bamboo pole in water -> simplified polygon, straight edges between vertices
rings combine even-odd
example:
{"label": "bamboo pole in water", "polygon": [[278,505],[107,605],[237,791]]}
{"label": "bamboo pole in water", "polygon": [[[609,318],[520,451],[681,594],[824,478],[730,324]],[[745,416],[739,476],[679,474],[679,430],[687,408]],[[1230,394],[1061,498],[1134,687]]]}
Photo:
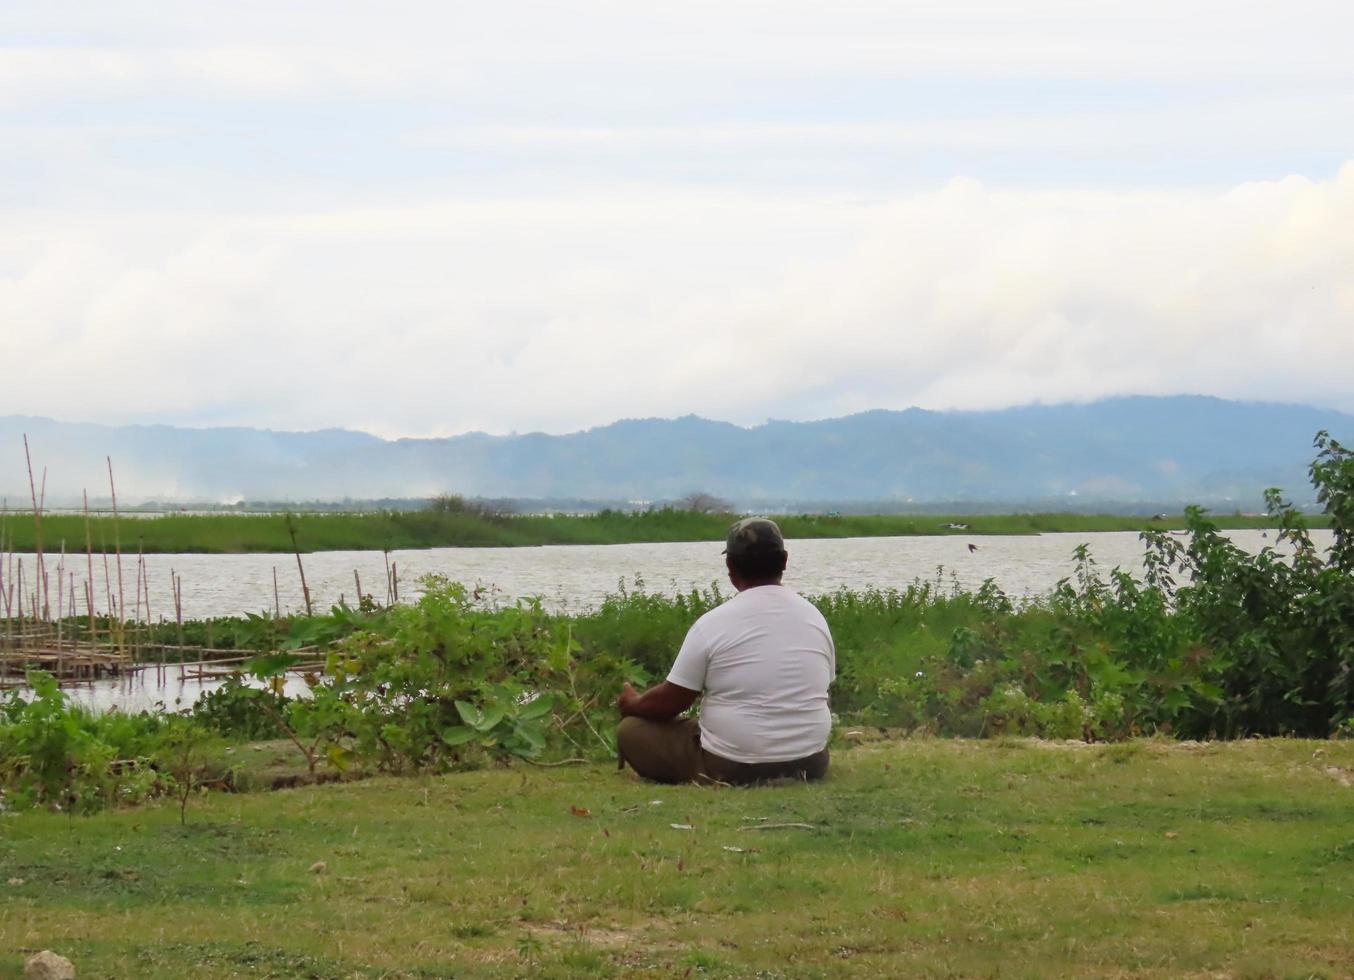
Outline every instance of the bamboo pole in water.
{"label": "bamboo pole in water", "polygon": [[295,524],[292,517],[289,513],[286,519],[287,527],[293,546],[298,566],[306,612],[308,618],[313,615],[310,593],[306,582],[303,564],[297,541]]}
{"label": "bamboo pole in water", "polygon": [[78,630],[78,615],[76,607],[75,574],[72,570],[69,574],[69,604],[67,608],[67,614],[71,619],[71,640],[72,650],[79,646]]}
{"label": "bamboo pole in water", "polygon": [[103,568],[105,584],[106,616],[109,621],[110,641],[113,628],[113,623],[115,611],[113,604],[111,589],[111,579],[106,548],[106,542],[101,543],[102,551]]}
{"label": "bamboo pole in water", "polygon": [[[135,613],[133,621],[133,632],[132,651],[133,661],[139,661],[143,639],[142,618],[142,602],[143,584],[145,571],[144,559],[139,538],[138,546],[137,575],[135,585]],[[149,622],[149,610],[146,609],[146,621]]]}
{"label": "bamboo pole in water", "polygon": [[20,647],[23,645],[24,629],[24,592],[23,588],[24,582],[22,558],[19,558],[17,566],[17,615]]}
{"label": "bamboo pole in water", "polygon": [[[0,505],[0,601],[4,602],[6,631],[4,648],[7,652],[13,645],[12,605],[11,600],[12,587],[9,572],[12,568],[10,561],[11,555],[6,549],[8,515],[7,498]],[[0,671],[7,671],[8,660],[6,656],[0,663]],[[0,678],[5,675],[0,672]]]}
{"label": "bamboo pole in water", "polygon": [[143,555],[138,558],[143,563],[142,576],[142,586],[144,594],[144,604],[146,623],[148,627],[152,624],[152,615],[149,590],[149,565],[145,563]]}
{"label": "bamboo pole in water", "polygon": [[61,551],[57,571],[57,581],[58,601],[56,626],[57,676],[62,676],[64,672],[63,636],[64,586],[65,542],[63,538],[61,545]]}
{"label": "bamboo pole in water", "polygon": [[[6,547],[7,537],[8,513],[7,498],[0,499],[0,600],[4,597],[8,580],[6,564],[8,551]],[[9,619],[9,608],[6,602],[6,619]]]}
{"label": "bamboo pole in water", "polygon": [[91,644],[97,646],[97,636],[95,632],[95,617],[93,601],[93,585],[91,581],[87,580],[85,584],[85,596],[88,616],[90,623],[90,640]]}
{"label": "bamboo pole in water", "polygon": [[274,600],[274,617],[271,624],[270,634],[272,651],[278,653],[279,643],[278,639],[280,616],[280,600],[278,582],[277,567],[273,564],[272,569]]}
{"label": "bamboo pole in water", "polygon": [[[146,636],[153,636],[152,627],[152,614],[149,590],[149,566],[147,564],[143,570],[143,581],[144,601],[146,620]],[[145,653],[143,648],[142,656],[144,659]]]}
{"label": "bamboo pole in water", "polygon": [[82,491],[83,499],[84,525],[86,541],[87,567],[87,581],[86,585],[87,601],[87,610],[89,618],[90,639],[91,643],[97,644],[97,635],[93,601],[94,566],[92,560],[92,539],[89,515],[87,488]]}
{"label": "bamboo pole in water", "polygon": [[58,599],[57,615],[58,627],[60,626],[60,621],[64,612],[64,606],[63,593],[65,574],[65,542],[62,538],[57,569]]}
{"label": "bamboo pole in water", "polygon": [[142,576],[143,570],[141,557],[139,553],[136,568],[136,576],[134,584],[134,613],[132,621],[138,624],[141,620]]}
{"label": "bamboo pole in water", "polygon": [[[175,575],[173,584],[178,643],[180,647],[184,646],[182,603],[181,576]],[[181,680],[183,675],[183,666],[182,657],[180,653],[180,674]]]}
{"label": "bamboo pole in water", "polygon": [[391,565],[389,549],[383,549],[383,554],[385,562],[386,581],[387,591],[387,599],[386,603],[387,607],[393,604],[393,597],[391,571]]}
{"label": "bamboo pole in water", "polygon": [[[123,573],[117,503],[111,456],[106,457],[108,468],[112,505],[114,537],[117,570],[118,592],[118,603],[117,620],[120,624],[125,621],[125,598],[123,586]],[[122,629],[118,629],[121,640]]]}
{"label": "bamboo pole in water", "polygon": [[[42,599],[41,604],[43,620],[49,622],[51,617],[49,577],[44,556],[40,564],[42,591]],[[47,469],[44,465],[42,473],[39,496],[38,509],[39,513],[45,513],[45,494],[47,478]]]}
{"label": "bamboo pole in water", "polygon": [[3,646],[0,650],[0,683],[8,677],[9,652],[13,645],[13,627],[10,594],[12,590],[6,572],[7,557],[6,544],[8,509],[7,499],[0,503],[0,601],[3,601],[5,609],[5,637]]}
{"label": "bamboo pole in water", "polygon": [[[28,439],[25,432],[23,439],[27,469],[30,486],[30,493],[33,509],[33,516],[35,528],[35,560],[37,568],[34,577],[36,583],[40,584],[42,579],[43,551],[41,520],[42,515],[38,500]],[[45,472],[44,474],[44,499],[45,497]]]}

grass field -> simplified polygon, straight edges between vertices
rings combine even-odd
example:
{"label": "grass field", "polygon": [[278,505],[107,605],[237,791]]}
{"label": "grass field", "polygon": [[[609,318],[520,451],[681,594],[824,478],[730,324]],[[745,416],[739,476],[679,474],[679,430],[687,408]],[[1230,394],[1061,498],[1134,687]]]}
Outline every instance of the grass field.
{"label": "grass field", "polygon": [[78,818],[40,811],[0,815],[0,977],[20,977],[25,952],[49,947],[73,959],[82,978],[650,976],[809,977],[1346,977],[1354,967],[1354,743],[1266,740],[1200,744],[1149,740],[1102,746],[996,741],[877,741],[837,751],[826,783],[746,790],[652,786],[604,766],[498,769],[433,778],[385,778],[287,791],[195,797],[184,828],[172,802]]}
{"label": "grass field", "polygon": [[[732,517],[673,510],[634,512],[606,511],[586,516],[496,515],[470,510],[453,512],[419,511],[307,514],[295,515],[296,543],[302,551],[353,550],[390,550],[452,546],[512,546],[722,540]],[[1057,513],[996,515],[786,515],[776,517],[788,538],[812,538],[963,534],[1031,534],[1050,532],[1140,531],[1146,528],[1185,528],[1183,515],[1155,522],[1142,517]],[[89,531],[95,551],[112,550],[116,538],[128,552],[193,553],[289,552],[293,548],[286,515],[227,514],[219,515],[170,515],[113,522],[109,517],[92,518]],[[49,552],[85,550],[86,532],[82,516],[46,515],[42,523],[44,546]],[[36,527],[30,514],[9,513],[5,520],[5,548],[11,551],[33,551]],[[1273,522],[1264,517],[1218,516],[1215,520],[1223,528],[1271,527]],[[947,529],[946,524],[963,524],[966,529]],[[1325,526],[1321,519],[1313,519],[1313,526]]]}

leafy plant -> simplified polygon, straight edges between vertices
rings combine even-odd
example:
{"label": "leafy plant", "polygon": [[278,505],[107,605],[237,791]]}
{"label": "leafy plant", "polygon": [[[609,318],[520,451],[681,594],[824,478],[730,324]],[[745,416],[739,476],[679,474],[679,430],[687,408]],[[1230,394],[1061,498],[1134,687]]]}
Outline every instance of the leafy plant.
{"label": "leafy plant", "polygon": [[536,602],[504,608],[482,608],[464,585],[435,577],[424,580],[424,593],[415,605],[392,610],[376,629],[357,633],[345,640],[329,658],[326,682],[317,687],[307,709],[323,714],[322,736],[341,754],[351,752],[387,771],[438,770],[471,763],[476,753],[500,760],[537,757],[553,743],[584,751],[589,740],[609,751],[611,747],[600,728],[611,726],[610,701],[623,680],[639,675],[626,661],[603,653],[582,660],[568,622],[547,615]]}
{"label": "leafy plant", "polygon": [[154,779],[144,762],[166,721],[156,715],[95,715],[69,702],[52,675],[35,670],[26,676],[32,695],[26,699],[15,690],[0,705],[0,782],[14,806],[44,805],[73,812],[91,812],[118,802],[132,802],[152,794]]}
{"label": "leafy plant", "polygon": [[1323,503],[1334,533],[1334,543],[1324,558],[1313,544],[1305,517],[1274,488],[1266,493],[1267,509],[1280,528],[1277,544],[1251,556],[1231,542],[1199,507],[1187,509],[1190,537],[1186,545],[1159,533],[1144,534],[1156,569],[1174,569],[1188,581],[1174,592],[1175,610],[1194,630],[1216,665],[1220,690],[1216,708],[1205,717],[1209,730],[1225,735],[1264,734],[1330,735],[1354,713],[1354,454],[1321,431],[1314,442],[1319,452],[1309,470],[1318,500]]}
{"label": "leafy plant", "polygon": [[286,713],[291,699],[273,690],[248,686],[241,675],[237,673],[229,676],[220,687],[202,694],[192,707],[192,715],[199,723],[223,736],[252,740],[265,740],[284,737],[285,733],[279,721]]}
{"label": "leafy plant", "polygon": [[[267,689],[255,698],[254,704],[271,719],[274,728],[291,741],[305,759],[309,772],[314,775],[326,744],[342,734],[343,708],[317,684],[319,694],[309,699],[287,699],[282,693],[282,685],[288,670],[301,661],[293,654],[275,653],[254,658],[246,664],[246,669],[257,679],[267,682]],[[336,750],[328,754],[338,763],[343,758]]]}
{"label": "leafy plant", "polygon": [[172,717],[168,722],[155,753],[155,761],[170,790],[178,801],[181,825],[186,824],[187,803],[194,790],[200,786],[200,778],[214,740],[212,734],[190,719],[182,717]]}

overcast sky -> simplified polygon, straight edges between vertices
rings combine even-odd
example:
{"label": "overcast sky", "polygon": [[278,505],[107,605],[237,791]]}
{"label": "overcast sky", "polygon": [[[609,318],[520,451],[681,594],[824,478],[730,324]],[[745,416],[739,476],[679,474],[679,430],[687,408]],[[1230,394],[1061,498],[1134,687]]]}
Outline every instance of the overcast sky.
{"label": "overcast sky", "polygon": [[627,417],[697,414],[743,423],[833,416],[870,408],[980,408],[1121,394],[1187,392],[1354,407],[1354,5],[1334,2],[754,2],[238,2],[6,0],[0,17],[0,412],[87,421],[362,429],[387,436],[576,429]]}

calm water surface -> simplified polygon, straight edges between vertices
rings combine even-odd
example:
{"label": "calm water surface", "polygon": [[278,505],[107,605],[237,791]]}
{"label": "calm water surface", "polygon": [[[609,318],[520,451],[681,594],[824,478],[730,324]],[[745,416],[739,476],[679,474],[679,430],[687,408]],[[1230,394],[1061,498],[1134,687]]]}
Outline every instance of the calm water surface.
{"label": "calm water surface", "polygon": [[[917,579],[955,578],[963,588],[975,588],[990,576],[1007,592],[1016,596],[1045,594],[1072,571],[1072,550],[1084,542],[1105,571],[1117,566],[1140,572],[1142,546],[1135,531],[1017,536],[949,536],[790,540],[786,584],[808,595],[842,588],[903,587]],[[504,601],[539,595],[551,609],[576,611],[594,607],[624,579],[630,585],[640,578],[647,589],[671,594],[718,583],[727,588],[720,542],[550,546],[523,548],[445,548],[391,552],[390,559],[397,567],[402,600],[415,596],[419,577],[433,572],[461,582],[495,587]],[[298,570],[293,556],[268,555],[151,555],[146,558],[152,617],[173,619],[170,570],[181,576],[185,618],[227,616],[274,610],[274,569],[282,613],[304,610]],[[341,599],[354,604],[356,569],[364,591],[385,602],[386,561],[381,552],[351,551],[308,554],[302,558],[314,608],[324,610]],[[1228,537],[1252,551],[1272,542],[1272,532],[1236,531]],[[1313,540],[1322,549],[1331,543],[1330,531],[1317,531]]]}
{"label": "calm water surface", "polygon": [[[990,577],[1011,596],[1044,595],[1073,571],[1072,550],[1085,543],[1105,573],[1117,565],[1140,574],[1142,547],[1136,532],[1051,533],[1038,536],[953,536],[790,540],[786,585],[811,595],[843,588],[902,588],[920,578],[973,589]],[[527,548],[448,548],[391,552],[390,557],[398,571],[402,601],[417,596],[419,576],[434,573],[469,584],[491,586],[502,602],[538,596],[554,611],[581,611],[594,607],[624,579],[630,588],[640,579],[648,590],[670,594],[717,584],[727,592],[720,541],[687,543],[551,546]],[[184,618],[237,615],[274,609],[274,569],[282,612],[305,610],[295,557],[270,555],[153,555],[145,557],[152,618],[173,619],[170,570],[181,576]],[[381,552],[355,551],[308,554],[302,556],[315,610],[324,610],[341,599],[354,603],[356,570],[364,592],[386,601],[386,563]],[[171,668],[161,686],[154,671],[143,672],[131,680],[73,689],[72,695],[96,708],[118,705],[135,710],[160,702],[170,709],[191,704],[198,694],[220,682],[183,679]],[[1273,532],[1235,531],[1227,536],[1252,552],[1273,543]],[[1331,531],[1316,531],[1312,540],[1321,549],[1331,545]],[[304,690],[303,682],[296,680],[290,693]]]}

